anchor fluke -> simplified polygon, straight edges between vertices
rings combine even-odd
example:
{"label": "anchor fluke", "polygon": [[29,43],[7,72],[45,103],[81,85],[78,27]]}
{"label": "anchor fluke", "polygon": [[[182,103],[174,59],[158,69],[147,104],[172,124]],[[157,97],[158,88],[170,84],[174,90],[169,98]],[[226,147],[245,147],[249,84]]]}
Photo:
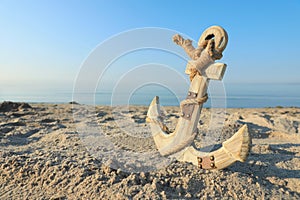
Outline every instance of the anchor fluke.
{"label": "anchor fluke", "polygon": [[158,134],[169,134],[170,132],[168,128],[163,122],[163,118],[161,115],[161,111],[159,101],[159,97],[157,96],[155,96],[152,101],[149,107],[147,114],[146,122],[150,123],[151,125],[151,129],[153,137],[154,136]]}
{"label": "anchor fluke", "polygon": [[[251,148],[251,139],[248,130],[247,125],[242,126],[231,138],[227,140],[222,143],[222,147],[214,151],[210,152],[203,152],[197,149],[192,145],[188,147],[184,150],[174,155],[179,161],[183,161],[192,163],[197,166],[204,169],[222,169],[227,167],[231,165],[237,161],[244,162],[247,158],[249,152]],[[213,163],[213,166],[209,165]],[[206,160],[205,165],[204,161]],[[209,158],[214,158],[212,159]]]}
{"label": "anchor fluke", "polygon": [[151,122],[152,119],[159,118],[161,113],[160,112],[159,97],[157,96],[155,96],[151,102],[148,110],[147,115],[146,122]]}
{"label": "anchor fluke", "polygon": [[251,147],[251,139],[249,134],[247,125],[243,125],[232,137],[224,142],[223,141],[223,146],[231,155],[233,157],[237,160],[243,162],[247,159],[248,154]]}

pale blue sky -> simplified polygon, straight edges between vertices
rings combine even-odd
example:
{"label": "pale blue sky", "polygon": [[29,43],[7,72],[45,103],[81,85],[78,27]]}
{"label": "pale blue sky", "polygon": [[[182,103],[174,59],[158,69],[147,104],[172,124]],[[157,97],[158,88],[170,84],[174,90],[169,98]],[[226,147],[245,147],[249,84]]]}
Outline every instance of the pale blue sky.
{"label": "pale blue sky", "polygon": [[102,1],[72,1],[40,0],[30,1],[0,0],[0,92],[8,90],[17,91],[58,89],[72,90],[73,83],[83,61],[96,46],[111,36],[130,29],[146,27],[161,27],[175,30],[190,36],[194,41],[198,39],[204,29],[212,25],[221,25],[226,29],[229,35],[229,42],[222,61],[229,64],[224,81],[238,83],[300,83],[300,65],[298,59],[300,51],[300,0],[276,1],[182,1],[167,0],[161,1],[137,1],[122,0]]}

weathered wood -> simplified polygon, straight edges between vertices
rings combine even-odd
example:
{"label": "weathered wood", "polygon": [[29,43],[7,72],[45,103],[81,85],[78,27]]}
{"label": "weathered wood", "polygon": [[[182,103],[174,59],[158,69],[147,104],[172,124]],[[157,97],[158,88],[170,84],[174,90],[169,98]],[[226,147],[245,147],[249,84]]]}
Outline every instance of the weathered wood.
{"label": "weathered wood", "polygon": [[[162,130],[161,124],[162,122],[159,116],[159,102],[157,97],[155,97],[150,105],[147,116],[151,119],[156,119],[156,123],[151,123],[151,132],[156,134],[152,135],[161,155],[169,155],[177,152],[183,149],[187,145],[191,144],[197,133],[197,125],[200,117],[201,111],[203,104],[197,105],[193,105],[194,109],[192,113],[189,113],[191,119],[184,119],[182,115],[178,121],[176,128],[174,132],[169,134]],[[189,92],[195,93],[199,98],[205,96],[207,92],[209,79],[205,76],[201,76],[197,74],[192,81],[190,87]],[[224,68],[217,65],[212,64],[206,68],[206,71],[209,71],[211,77],[216,77],[220,74],[224,73]],[[181,109],[181,113],[186,114],[182,111]]]}
{"label": "weathered wood", "polygon": [[215,167],[212,169],[222,169],[227,167],[233,164],[234,162],[239,161],[244,162],[247,157],[251,147],[251,139],[248,130],[247,125],[245,125],[237,131],[231,138],[222,143],[222,147],[214,151],[208,153],[197,150],[193,145],[190,146],[178,153],[173,155],[178,161],[182,161],[189,162],[197,166],[198,166],[198,157],[209,157],[214,156],[214,163]]}
{"label": "weathered wood", "polygon": [[151,103],[147,115],[149,120],[154,140],[161,155],[170,155],[177,158],[178,160],[190,162],[202,168],[213,169],[221,169],[226,167],[237,161],[244,161],[247,157],[250,148],[251,140],[246,125],[242,127],[239,131],[228,140],[223,143],[221,148],[215,151],[208,153],[202,152],[194,148],[193,141],[197,134],[197,125],[199,121],[201,110],[207,94],[208,84],[210,79],[220,80],[223,78],[226,68],[226,64],[220,63],[214,63],[214,60],[222,57],[222,52],[225,48],[227,43],[227,34],[224,29],[215,26],[206,30],[199,40],[199,46],[196,48],[193,47],[190,40],[185,40],[179,34],[173,37],[174,42],[183,47],[186,52],[193,60],[188,62],[185,73],[190,74],[191,84],[188,93],[187,99],[181,102],[181,116],[178,121],[175,131],[171,133],[164,123],[160,113],[159,98],[155,97]]}
{"label": "weathered wood", "polygon": [[[210,79],[215,80],[222,80],[226,69],[227,65],[223,63],[213,63],[211,67],[204,68],[201,72],[200,72],[202,76],[207,77]],[[189,61],[187,65],[186,73],[189,74],[192,68],[196,68],[196,63],[193,61]]]}
{"label": "weathered wood", "polygon": [[208,77],[212,80],[222,80],[226,69],[227,65],[223,63],[214,63],[213,66],[208,68],[202,72],[202,75]]}
{"label": "weathered wood", "polygon": [[[169,155],[177,152],[183,149],[187,145],[191,144],[197,133],[197,126],[203,104],[199,104],[184,106],[183,108],[184,110],[187,106],[192,113],[184,113],[185,111],[181,110],[183,116],[179,118],[175,131],[172,133],[166,133],[167,128],[164,128],[165,126],[162,121],[160,114],[159,102],[158,97],[155,97],[150,105],[150,107],[147,115],[153,123],[151,123],[151,131],[152,131],[154,140],[159,150],[162,155]],[[189,91],[193,93],[199,98],[203,97],[207,94],[208,83],[210,78],[217,79],[222,79],[226,67],[219,65],[214,64],[214,59],[210,56],[212,52],[211,53],[212,42],[211,42],[201,49],[196,49],[191,45],[191,41],[183,39],[180,35],[176,35],[173,39],[176,43],[183,47],[187,53],[193,60],[188,63],[186,72],[190,74],[189,69],[196,69],[201,73],[201,77],[198,73],[193,79]],[[220,37],[220,35],[216,35],[215,37]]]}
{"label": "weathered wood", "polygon": [[[197,124],[199,120],[202,105],[196,105],[192,114],[190,120],[185,119],[181,117],[179,119],[175,131],[172,133],[168,134],[163,130],[161,125],[162,121],[160,115],[159,102],[156,96],[151,103],[147,114],[148,118],[152,119],[153,123],[150,123],[152,133],[154,133],[153,136],[154,140],[161,155],[169,155],[176,152],[180,151],[188,145],[192,143],[197,133]],[[207,78],[197,75],[192,82],[190,87],[190,91],[196,92],[199,96],[205,96],[207,89]],[[199,94],[200,87],[201,90]]]}
{"label": "weathered wood", "polygon": [[210,37],[215,39],[215,49],[220,52],[223,52],[227,45],[228,40],[228,36],[227,33],[222,27],[218,26],[211,26],[204,31],[199,39],[198,44],[198,46],[205,46]]}

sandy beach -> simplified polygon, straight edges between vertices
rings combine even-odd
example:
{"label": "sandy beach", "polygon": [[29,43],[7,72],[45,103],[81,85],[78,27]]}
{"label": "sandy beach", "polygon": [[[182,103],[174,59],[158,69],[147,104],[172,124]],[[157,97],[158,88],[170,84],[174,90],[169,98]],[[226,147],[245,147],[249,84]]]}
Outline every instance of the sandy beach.
{"label": "sandy beach", "polygon": [[[226,120],[222,131],[213,143],[221,142],[235,133],[243,124],[247,124],[252,137],[252,148],[246,163],[236,163],[226,169],[218,171],[209,171],[200,169],[188,163],[173,161],[160,168],[146,171],[122,170],[122,167],[109,167],[105,158],[101,159],[96,153],[101,153],[105,147],[90,149],[79,130],[84,129],[86,124],[96,127],[100,127],[103,132],[102,137],[108,139],[113,146],[128,152],[136,152],[143,153],[152,152],[158,154],[150,133],[140,137],[130,134],[126,126],[116,122],[110,106],[95,106],[91,112],[87,112],[85,107],[77,104],[30,104],[22,103],[16,104],[7,102],[0,104],[0,199],[166,199],[300,199],[300,108],[268,108],[246,109],[227,109],[225,115]],[[207,131],[211,115],[211,109],[203,109],[198,127],[200,131],[196,144],[203,147],[210,143]],[[147,110],[147,106],[131,106],[124,116],[134,125],[148,127],[145,121]],[[179,107],[165,107],[165,118],[167,126],[174,128],[177,122]],[[133,157],[125,158],[134,165],[136,162]],[[84,120],[79,120],[76,116],[83,116]],[[152,164],[149,157],[149,163],[144,164]]]}

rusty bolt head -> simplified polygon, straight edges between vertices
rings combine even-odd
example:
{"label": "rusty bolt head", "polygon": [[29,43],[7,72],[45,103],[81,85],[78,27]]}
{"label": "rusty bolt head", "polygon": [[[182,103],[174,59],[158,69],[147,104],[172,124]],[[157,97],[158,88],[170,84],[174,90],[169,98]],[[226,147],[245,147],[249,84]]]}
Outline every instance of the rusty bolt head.
{"label": "rusty bolt head", "polygon": [[214,156],[210,156],[210,160],[213,161],[214,160]]}
{"label": "rusty bolt head", "polygon": [[216,166],[214,165],[216,164],[212,163],[210,165],[212,168]]}
{"label": "rusty bolt head", "polygon": [[202,158],[198,157],[198,162],[201,163],[202,162]]}

